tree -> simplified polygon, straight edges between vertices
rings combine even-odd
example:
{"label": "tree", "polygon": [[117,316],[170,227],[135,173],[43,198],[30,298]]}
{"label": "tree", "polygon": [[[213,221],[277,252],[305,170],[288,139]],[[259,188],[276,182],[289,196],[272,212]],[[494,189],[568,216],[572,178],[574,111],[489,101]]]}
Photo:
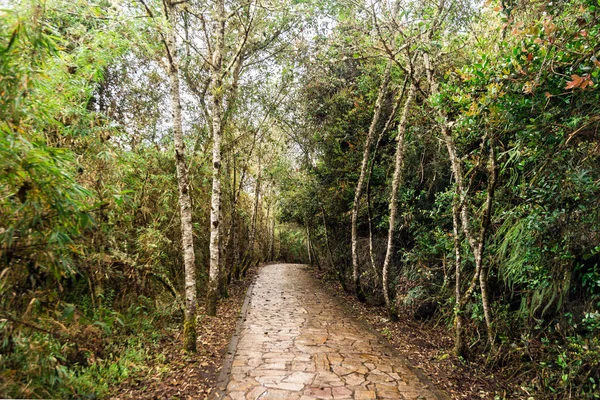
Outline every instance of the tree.
{"label": "tree", "polygon": [[396,310],[392,303],[389,291],[389,273],[390,261],[392,253],[394,233],[396,224],[397,204],[397,194],[400,186],[404,164],[405,139],[408,122],[408,115],[416,90],[416,84],[412,82],[409,89],[398,126],[398,133],[396,137],[397,145],[395,157],[394,172],[392,182],[391,197],[389,203],[390,212],[387,245],[382,271],[382,282],[384,298],[389,314],[392,319],[396,318]]}
{"label": "tree", "polygon": [[374,108],[373,115],[364,146],[362,162],[361,163],[360,173],[355,192],[352,213],[351,236],[352,258],[352,267],[354,290],[358,298],[364,300],[364,295],[360,286],[360,272],[358,263],[357,244],[358,239],[357,235],[358,213],[360,201],[362,194],[372,142],[380,119],[383,99],[387,92],[390,79],[390,70],[393,62],[389,60],[386,65],[382,81]]}
{"label": "tree", "polygon": [[183,140],[183,134],[181,110],[178,51],[176,42],[178,11],[178,4],[169,0],[168,5],[168,16],[170,27],[166,40],[165,48],[168,61],[168,72],[171,88],[171,104],[173,120],[173,134],[175,146],[175,156],[177,173],[182,239],[182,247],[184,258],[185,282],[184,346],[186,350],[196,351],[196,312],[197,306],[196,293],[195,252],[194,254],[193,235],[192,214],[187,167],[185,157],[185,146]]}
{"label": "tree", "polygon": [[223,55],[225,47],[225,31],[226,17],[224,0],[215,1],[213,36],[214,34],[211,66],[212,120],[213,148],[212,164],[213,168],[210,225],[210,260],[209,283],[206,308],[208,315],[216,315],[216,304],[218,296],[218,287],[220,263],[220,231],[221,220],[220,216],[221,204],[221,146],[223,122],[222,108],[223,96]]}

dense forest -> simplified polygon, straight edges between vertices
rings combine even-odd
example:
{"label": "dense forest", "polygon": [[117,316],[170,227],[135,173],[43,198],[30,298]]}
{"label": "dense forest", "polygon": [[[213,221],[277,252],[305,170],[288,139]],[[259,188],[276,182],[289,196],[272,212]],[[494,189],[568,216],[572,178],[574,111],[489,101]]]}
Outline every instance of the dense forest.
{"label": "dense forest", "polygon": [[308,263],[361,302],[383,307],[389,321],[418,320],[425,326],[445,326],[453,343],[447,354],[458,365],[469,364],[511,375],[512,387],[497,387],[496,398],[599,398],[600,369],[600,2],[596,0],[372,0],[161,0],[17,0],[0,5],[0,397],[52,398],[102,396],[147,361],[145,348],[165,326],[180,331],[179,346],[187,352],[203,351],[198,322],[217,314],[232,285],[265,261]]}

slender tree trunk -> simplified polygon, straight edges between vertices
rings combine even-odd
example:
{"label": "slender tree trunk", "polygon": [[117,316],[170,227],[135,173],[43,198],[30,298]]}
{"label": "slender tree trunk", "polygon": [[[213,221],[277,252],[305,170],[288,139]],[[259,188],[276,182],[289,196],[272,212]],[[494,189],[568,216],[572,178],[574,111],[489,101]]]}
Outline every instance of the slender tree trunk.
{"label": "slender tree trunk", "polygon": [[[456,194],[459,199],[458,209],[463,232],[473,253],[475,264],[475,271],[468,289],[461,298],[457,313],[461,311],[467,303],[479,279],[488,340],[493,352],[494,346],[494,339],[489,301],[487,290],[487,267],[483,266],[484,245],[487,237],[487,232],[491,216],[493,198],[496,181],[496,171],[495,156],[492,146],[490,152],[490,169],[488,181],[488,189],[482,224],[479,234],[479,238],[475,237],[470,225],[471,215],[467,204],[468,190],[464,182],[461,161],[457,153],[455,141],[450,130],[447,116],[444,110],[438,108],[438,115],[442,121],[441,126],[442,136],[446,145],[451,164],[453,174],[456,184]],[[437,95],[439,91],[438,85],[435,79],[432,66],[428,54],[424,52],[423,56],[427,77],[430,84],[430,90],[433,95]],[[463,343],[455,343],[455,348],[462,350]],[[454,327],[458,330],[455,335],[459,336],[458,328],[462,329],[462,325]],[[485,137],[482,144],[482,152],[485,145]],[[482,269],[486,269],[485,273]]]}
{"label": "slender tree trunk", "polygon": [[275,259],[275,250],[274,252],[275,246],[275,216],[273,211],[273,214],[271,222],[271,229],[269,243],[269,255],[270,261],[274,261]]}
{"label": "slender tree trunk", "polygon": [[408,77],[406,77],[403,83],[401,91],[398,94],[398,98],[384,126],[379,135],[374,148],[367,179],[367,185],[366,189],[367,195],[368,224],[369,232],[369,256],[371,265],[376,281],[377,287],[381,286],[382,277],[381,276],[382,272],[377,268],[374,255],[373,234],[373,222],[371,198],[371,179],[380,143],[383,137],[396,115],[400,103],[404,96],[406,85],[408,81]]}
{"label": "slender tree trunk", "polygon": [[237,241],[237,210],[232,209],[232,213],[231,230],[230,235],[227,252],[228,265],[231,275],[235,279],[239,279],[239,269],[237,265],[236,253]]}
{"label": "slender tree trunk", "polygon": [[243,169],[238,183],[236,183],[237,179],[237,166],[235,156],[233,162],[234,169],[233,170],[234,175],[233,178],[234,183],[233,187],[232,206],[232,219],[229,245],[230,249],[231,267],[233,272],[233,279],[239,280],[242,268],[239,255],[240,251],[238,244],[238,225],[239,215],[237,211],[237,206],[244,181],[245,181],[245,169]]}
{"label": "slender tree trunk", "polygon": [[309,265],[312,265],[312,257],[311,244],[311,240],[310,231],[308,225],[308,220],[305,221],[305,225],[307,236],[307,242],[306,240],[307,247],[307,251],[309,263]]}
{"label": "slender tree trunk", "polygon": [[488,266],[483,264],[483,258],[486,241],[490,223],[493,206],[493,200],[495,191],[497,176],[497,172],[494,146],[490,139],[489,170],[489,176],[485,207],[479,241],[479,265],[480,274],[479,276],[482,299],[482,305],[484,313],[489,344],[494,350],[494,334],[492,325],[491,308],[489,302],[489,297],[487,288]]}
{"label": "slender tree trunk", "polygon": [[358,242],[357,225],[360,200],[362,194],[366,172],[369,159],[370,149],[380,116],[383,100],[387,90],[390,78],[390,72],[393,61],[389,60],[386,66],[383,78],[375,105],[373,117],[371,123],[364,146],[363,156],[360,173],[355,192],[351,221],[351,244],[352,256],[353,282],[355,293],[360,300],[364,302],[364,296],[360,284],[360,272],[358,262],[357,246]]}
{"label": "slender tree trunk", "polygon": [[462,293],[461,289],[462,281],[462,264],[460,236],[459,217],[460,210],[458,197],[455,194],[453,202],[453,230],[454,240],[455,262],[455,319],[454,323],[455,327],[455,340],[454,351],[456,355],[463,356],[465,348],[463,336],[463,327],[464,323]]}
{"label": "slender tree trunk", "polygon": [[414,82],[410,86],[398,128],[397,143],[394,171],[392,183],[391,199],[389,204],[390,212],[386,252],[382,272],[382,281],[384,298],[390,318],[396,319],[396,310],[392,303],[389,291],[389,270],[393,246],[393,239],[395,228],[397,209],[397,194],[402,178],[402,174],[404,163],[405,143],[405,139],[408,119],[408,115],[412,101],[415,95],[416,88]]}
{"label": "slender tree trunk", "polygon": [[270,252],[269,246],[270,230],[270,221],[271,205],[267,201],[265,221],[264,225],[266,234],[265,240],[263,242],[263,246],[261,246],[261,256],[263,259],[268,258],[268,256]]}
{"label": "slender tree trunk", "polygon": [[257,229],[258,214],[259,208],[259,203],[261,180],[261,174],[262,170],[260,156],[259,157],[258,170],[255,185],[254,200],[254,204],[253,208],[251,229],[250,233],[249,242],[249,248],[251,260],[254,261],[255,257],[255,244]]}
{"label": "slender tree trunk", "polygon": [[211,83],[212,101],[213,158],[213,174],[210,222],[210,258],[209,281],[207,295],[206,310],[207,314],[212,316],[216,315],[216,309],[218,294],[220,259],[220,237],[219,232],[221,196],[221,154],[223,103],[223,84],[222,67],[224,47],[225,19],[225,11],[224,0],[216,0],[215,5],[216,9],[214,25],[215,38],[212,61],[212,79]]}
{"label": "slender tree trunk", "polygon": [[187,171],[185,160],[185,146],[183,140],[179,75],[176,44],[176,32],[177,12],[175,4],[169,3],[169,17],[171,21],[171,26],[167,38],[167,49],[170,62],[168,73],[170,78],[171,100],[176,165],[182,237],[182,248],[184,256],[185,288],[184,339],[185,350],[196,351],[196,309],[197,305],[196,292],[195,257],[193,242],[192,210]]}
{"label": "slender tree trunk", "polygon": [[378,288],[381,284],[381,278],[380,273],[375,263],[373,237],[373,221],[371,195],[371,185],[370,185],[373,168],[373,163],[369,171],[369,175],[367,181],[367,186],[366,190],[367,198],[367,204],[369,237],[369,257],[370,265],[374,275],[376,285]]}

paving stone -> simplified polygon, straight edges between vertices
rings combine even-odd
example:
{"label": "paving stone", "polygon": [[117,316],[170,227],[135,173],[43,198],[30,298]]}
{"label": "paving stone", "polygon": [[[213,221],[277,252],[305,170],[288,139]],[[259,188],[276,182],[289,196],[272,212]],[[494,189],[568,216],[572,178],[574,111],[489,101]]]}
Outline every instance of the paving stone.
{"label": "paving stone", "polygon": [[349,389],[346,387],[334,387],[336,388],[332,388],[332,395],[334,399],[352,399],[353,391]]}
{"label": "paving stone", "polygon": [[286,376],[287,375],[259,375],[261,376],[256,376],[255,379],[266,387],[266,384],[273,383],[278,383],[284,380]]}
{"label": "paving stone", "polygon": [[329,362],[326,355],[321,353],[314,355],[314,360],[316,371],[319,372],[329,371],[330,370],[329,366]]}
{"label": "paving stone", "polygon": [[376,399],[376,392],[371,390],[363,389],[357,389],[354,394],[354,399],[359,400],[365,400]]}
{"label": "paving stone", "polygon": [[318,399],[331,399],[333,398],[332,394],[332,390],[331,388],[321,387],[313,387],[306,389],[304,392],[305,395],[311,396]]}
{"label": "paving stone", "polygon": [[283,380],[283,382],[300,383],[304,384],[308,384],[312,382],[314,379],[315,375],[314,373],[298,372],[294,372]]}
{"label": "paving stone", "polygon": [[261,395],[259,400],[295,400],[300,398],[301,394],[285,390],[269,389]]}
{"label": "paving stone", "polygon": [[249,390],[258,383],[254,380],[245,378],[246,379],[236,380],[232,380],[228,383],[227,388],[228,393],[239,391],[245,391]]}
{"label": "paving stone", "polygon": [[266,391],[267,391],[267,388],[261,386],[259,387],[255,387],[248,392],[247,392],[246,396],[246,400],[255,400],[259,399],[262,394]]}
{"label": "paving stone", "polygon": [[240,391],[236,392],[230,392],[229,395],[231,399],[232,400],[245,400],[246,398],[245,396],[246,392],[244,391]]}
{"label": "paving stone", "polygon": [[283,381],[279,383],[266,383],[265,386],[269,388],[279,389],[297,392],[301,391],[304,387],[305,385],[302,383],[297,383],[285,382]]}
{"label": "paving stone", "polygon": [[350,386],[357,386],[361,385],[365,382],[365,378],[363,374],[357,373],[351,373],[344,376],[343,375],[343,380]]}
{"label": "paving stone", "polygon": [[291,365],[291,370],[294,371],[314,372],[316,369],[314,363],[310,362],[299,362],[293,361]]}
{"label": "paving stone", "polygon": [[263,267],[254,286],[247,315],[240,334],[224,399],[235,400],[281,399],[290,400],[339,399],[397,399],[428,400],[437,398],[403,361],[392,356],[380,339],[347,316],[323,286],[313,278],[304,265],[278,264]]}

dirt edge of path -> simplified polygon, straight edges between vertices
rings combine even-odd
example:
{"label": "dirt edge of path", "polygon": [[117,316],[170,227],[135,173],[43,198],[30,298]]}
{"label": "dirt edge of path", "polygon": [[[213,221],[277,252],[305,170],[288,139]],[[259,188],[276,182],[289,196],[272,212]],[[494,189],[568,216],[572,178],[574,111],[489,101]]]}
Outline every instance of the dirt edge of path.
{"label": "dirt edge of path", "polygon": [[229,354],[232,338],[235,334],[243,309],[261,265],[255,268],[249,269],[245,278],[230,285],[228,289],[229,297],[219,301],[216,318],[205,316],[203,303],[199,306],[198,341],[198,351],[192,355],[184,351],[180,326],[162,332],[163,338],[159,343],[153,346],[154,355],[146,361],[143,371],[135,374],[111,390],[107,397],[113,399],[211,399],[219,385]]}
{"label": "dirt edge of path", "polygon": [[256,279],[254,275],[246,291],[245,299],[238,317],[235,329],[228,346],[218,378],[216,386],[210,397],[211,400],[221,399],[225,395],[225,391],[230,379],[231,370],[237,347],[240,335],[243,329],[244,322],[249,308],[253,290]]}

